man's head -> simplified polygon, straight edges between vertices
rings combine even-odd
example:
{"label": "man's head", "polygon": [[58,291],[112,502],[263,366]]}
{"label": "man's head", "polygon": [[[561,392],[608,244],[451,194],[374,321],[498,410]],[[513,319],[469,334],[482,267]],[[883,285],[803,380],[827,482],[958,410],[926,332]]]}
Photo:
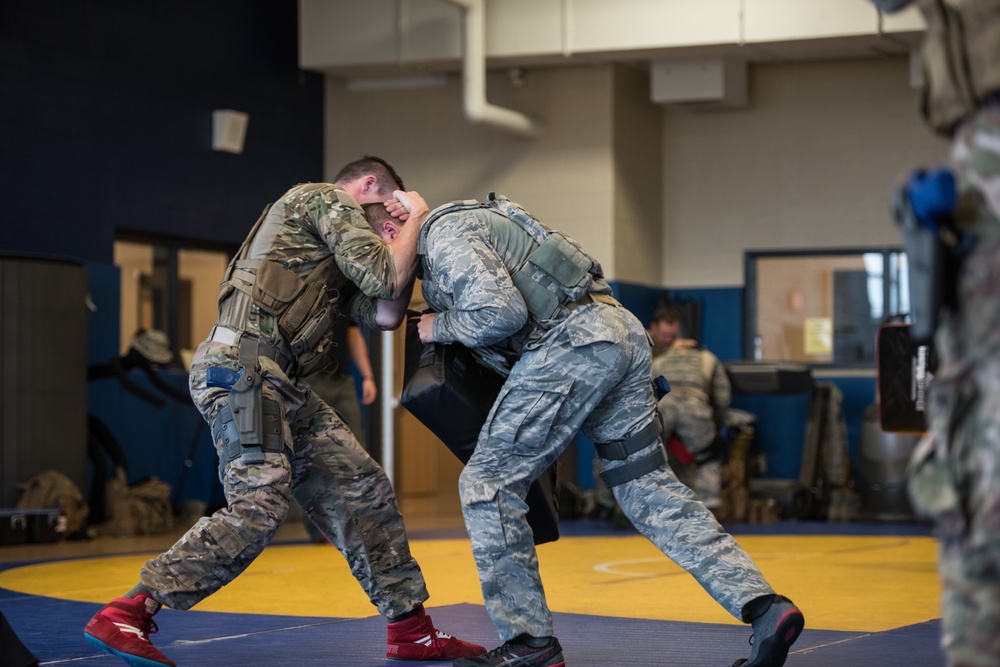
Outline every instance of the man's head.
{"label": "man's head", "polygon": [[374,230],[382,239],[384,243],[389,244],[395,239],[404,223],[397,219],[392,217],[383,204],[378,202],[364,204],[362,207],[367,220]]}
{"label": "man's head", "polygon": [[655,349],[662,351],[671,348],[678,336],[680,325],[680,313],[676,308],[669,306],[664,306],[657,309],[654,313],[649,330],[650,335],[653,340]]}
{"label": "man's head", "polygon": [[373,156],[366,156],[344,166],[334,179],[334,183],[353,196],[358,203],[363,205],[374,202],[382,202],[391,198],[393,191],[403,189],[402,181],[394,169],[383,159]]}

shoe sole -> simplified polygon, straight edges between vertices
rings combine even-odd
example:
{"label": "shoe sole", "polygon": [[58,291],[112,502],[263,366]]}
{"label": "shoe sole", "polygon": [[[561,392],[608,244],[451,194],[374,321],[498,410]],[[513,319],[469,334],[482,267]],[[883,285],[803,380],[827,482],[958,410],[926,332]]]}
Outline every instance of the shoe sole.
{"label": "shoe sole", "polygon": [[790,648],[800,635],[804,627],[804,615],[796,608],[788,611],[778,620],[776,632],[761,642],[757,657],[751,662],[744,663],[744,667],[781,667],[785,661]]}
{"label": "shoe sole", "polygon": [[[564,660],[560,661],[546,666],[547,667],[565,667],[566,664]],[[458,663],[452,663],[454,664],[452,665],[456,664]]]}
{"label": "shoe sole", "polygon": [[[558,662],[549,664],[544,667],[566,667],[566,661],[562,659]],[[452,664],[461,667],[458,660]],[[466,660],[465,658],[461,660]]]}
{"label": "shoe sole", "polygon": [[165,663],[152,661],[133,655],[124,653],[115,649],[93,636],[85,633],[84,635],[85,639],[98,648],[121,659],[133,667],[170,667]]}

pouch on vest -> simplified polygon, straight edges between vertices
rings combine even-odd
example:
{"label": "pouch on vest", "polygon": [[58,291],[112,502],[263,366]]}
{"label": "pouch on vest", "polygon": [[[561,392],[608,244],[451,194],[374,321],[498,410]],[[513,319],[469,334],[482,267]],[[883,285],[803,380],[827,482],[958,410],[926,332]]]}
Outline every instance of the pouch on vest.
{"label": "pouch on vest", "polygon": [[299,375],[307,375],[327,368],[334,361],[328,354],[333,344],[332,323],[336,313],[329,306],[326,282],[332,273],[333,261],[332,256],[315,268],[308,278],[302,279],[294,272],[273,261],[265,261],[260,264],[251,293],[252,302],[264,311],[276,317],[279,331],[296,361]]}
{"label": "pouch on vest", "polygon": [[503,197],[491,193],[488,198],[490,208],[516,223],[539,244],[523,264],[512,276],[512,281],[521,293],[531,314],[540,319],[550,319],[557,314],[559,306],[577,301],[592,289],[594,278],[604,275],[601,266],[575,243],[563,234],[545,226],[519,205]]}
{"label": "pouch on vest", "polygon": [[512,276],[512,281],[521,293],[530,312],[540,319],[550,319],[555,316],[560,305],[573,302],[585,295],[594,280],[589,271],[594,263],[588,256],[569,242],[561,234],[551,233]]}

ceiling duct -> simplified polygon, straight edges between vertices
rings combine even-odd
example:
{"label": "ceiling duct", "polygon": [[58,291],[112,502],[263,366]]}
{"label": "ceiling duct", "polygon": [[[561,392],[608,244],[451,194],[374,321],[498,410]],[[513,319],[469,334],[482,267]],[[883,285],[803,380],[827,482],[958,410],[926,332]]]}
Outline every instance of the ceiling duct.
{"label": "ceiling duct", "polygon": [[465,30],[464,41],[463,74],[464,83],[463,98],[464,112],[470,122],[489,125],[516,135],[529,138],[537,138],[541,133],[542,128],[538,123],[522,113],[491,104],[487,101],[486,91],[485,36],[486,29],[485,18],[485,0],[447,0],[463,9]]}

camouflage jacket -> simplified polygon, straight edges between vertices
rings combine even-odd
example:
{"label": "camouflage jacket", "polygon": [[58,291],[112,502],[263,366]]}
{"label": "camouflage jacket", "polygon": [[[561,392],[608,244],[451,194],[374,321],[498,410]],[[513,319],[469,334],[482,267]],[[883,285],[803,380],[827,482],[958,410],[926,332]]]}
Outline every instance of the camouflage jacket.
{"label": "camouflage jacket", "polygon": [[481,363],[506,376],[530,338],[539,338],[543,332],[533,326],[525,301],[511,280],[511,270],[522,263],[535,246],[515,223],[494,212],[481,209],[461,211],[445,214],[423,229],[419,248],[422,274],[422,293],[429,306],[439,314],[434,323],[433,338],[440,343],[458,342],[470,348]]}
{"label": "camouflage jacket", "polygon": [[731,386],[725,369],[714,354],[704,348],[696,347],[687,348],[672,346],[654,359],[651,367],[652,377],[664,376],[670,384],[671,390],[663,400],[683,404],[690,415],[703,420],[712,420],[721,425],[725,412],[731,401]]}
{"label": "camouflage jacket", "polygon": [[[375,299],[393,299],[396,289],[396,277],[392,253],[366,221],[362,209],[350,195],[328,183],[310,183],[296,186],[287,192],[273,205],[260,228],[250,243],[247,260],[273,260],[302,277],[307,276],[322,261],[332,255],[343,276],[359,288],[330,296],[342,312],[351,319],[374,326]],[[349,294],[346,304],[343,298]]]}

